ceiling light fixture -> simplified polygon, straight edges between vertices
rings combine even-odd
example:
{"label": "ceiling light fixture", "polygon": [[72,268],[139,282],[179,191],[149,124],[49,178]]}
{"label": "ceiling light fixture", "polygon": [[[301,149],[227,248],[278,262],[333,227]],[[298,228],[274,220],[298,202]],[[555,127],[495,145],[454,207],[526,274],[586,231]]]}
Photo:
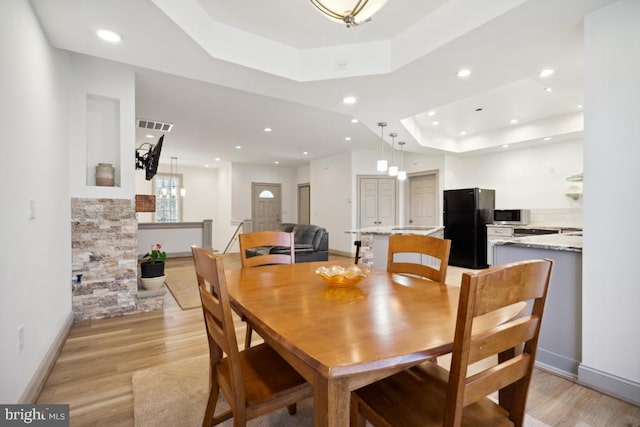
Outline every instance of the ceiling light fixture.
{"label": "ceiling light fixture", "polygon": [[176,198],[179,190],[180,190],[180,194],[183,198],[186,194],[186,189],[182,185],[178,185],[178,157],[171,157],[169,187],[164,186],[161,190],[162,196],[169,196],[172,198]]}
{"label": "ceiling light fixture", "polygon": [[544,69],[540,71],[539,76],[539,77],[544,78],[550,77],[550,76],[554,74],[555,71],[552,69]]}
{"label": "ceiling light fixture", "polygon": [[380,128],[380,133],[381,151],[380,160],[377,161],[377,171],[379,172],[383,172],[387,171],[388,165],[387,161],[384,157],[384,146],[383,133],[384,127],[388,125],[387,124],[386,122],[379,122],[378,125]]}
{"label": "ceiling light fixture", "polygon": [[398,144],[400,145],[401,151],[401,159],[400,164],[401,162],[400,170],[398,173],[397,178],[399,181],[403,181],[407,179],[407,173],[404,169],[403,166],[403,147],[406,143],[401,141]]}
{"label": "ceiling light fixture", "polygon": [[553,138],[549,137],[546,137],[542,139],[545,141],[549,141]]}
{"label": "ceiling light fixture", "polygon": [[304,150],[303,155],[308,155],[308,153],[309,152],[305,151]]}
{"label": "ceiling light fixture", "polygon": [[430,111],[426,114],[431,117],[435,115],[436,114],[435,111]]}
{"label": "ceiling light fixture", "polygon": [[502,144],[502,148],[505,149],[509,147],[509,145],[508,144],[504,144],[503,146]]}
{"label": "ceiling light fixture", "polygon": [[216,156],[215,161],[219,161],[222,159],[218,157],[217,158]]}
{"label": "ceiling light fixture", "polygon": [[345,137],[345,141],[351,141],[351,137]]}
{"label": "ceiling light fixture", "polygon": [[351,123],[354,123],[355,124],[359,122],[358,119],[354,118],[352,120],[351,118]]}
{"label": "ceiling light fixture", "polygon": [[345,24],[348,28],[362,24],[371,20],[373,15],[377,12],[386,4],[386,0],[310,0],[316,9],[332,21]]}
{"label": "ceiling light fixture", "polygon": [[457,77],[461,78],[465,78],[470,76],[471,74],[471,70],[465,68],[460,70],[456,73]]}
{"label": "ceiling light fixture", "polygon": [[97,31],[96,32],[97,36],[103,40],[109,42],[113,43],[117,43],[121,41],[121,37],[117,32],[110,30],[105,29],[101,29]]}
{"label": "ceiling light fixture", "polygon": [[272,130],[271,128],[267,127],[265,129],[264,127],[264,132],[271,132]]}
{"label": "ceiling light fixture", "polygon": [[148,134],[144,136],[147,138],[154,138],[154,135]]}
{"label": "ceiling light fixture", "polygon": [[461,131],[460,134],[460,136],[466,136],[467,134],[467,132],[465,131]]}
{"label": "ceiling light fixture", "polygon": [[388,175],[392,177],[393,177],[397,176],[399,171],[398,166],[394,165],[395,161],[394,159],[395,143],[395,137],[397,137],[397,133],[390,133],[389,135],[392,139],[392,159],[391,164],[388,169]]}
{"label": "ceiling light fixture", "polygon": [[237,145],[236,144],[235,149],[240,149],[243,147],[239,145]]}
{"label": "ceiling light fixture", "polygon": [[433,126],[437,126],[441,123],[439,121],[435,121],[433,122],[432,123]]}
{"label": "ceiling light fixture", "polygon": [[513,124],[517,124],[518,122],[518,120],[516,119],[511,119],[509,123],[513,125]]}
{"label": "ceiling light fixture", "polygon": [[343,98],[343,103],[346,104],[350,105],[351,104],[355,104],[357,100],[356,97],[352,96],[348,96]]}
{"label": "ceiling light fixture", "polygon": [[278,165],[280,162],[278,161],[274,161],[274,164]]}
{"label": "ceiling light fixture", "polygon": [[543,90],[545,90],[545,92],[552,92],[553,89],[551,87],[547,87]]}

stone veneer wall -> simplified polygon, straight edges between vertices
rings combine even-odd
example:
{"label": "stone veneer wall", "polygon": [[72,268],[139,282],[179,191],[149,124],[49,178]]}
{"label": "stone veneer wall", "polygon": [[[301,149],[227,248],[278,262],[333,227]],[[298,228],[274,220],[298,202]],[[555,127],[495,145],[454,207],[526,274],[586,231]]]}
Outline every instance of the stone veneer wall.
{"label": "stone veneer wall", "polygon": [[162,310],[164,295],[155,295],[144,298],[138,298],[137,270],[137,222],[133,200],[123,199],[100,199],[72,198],[71,204],[73,277],[82,273],[81,283],[72,282],[72,307],[76,321],[109,317],[146,311]]}

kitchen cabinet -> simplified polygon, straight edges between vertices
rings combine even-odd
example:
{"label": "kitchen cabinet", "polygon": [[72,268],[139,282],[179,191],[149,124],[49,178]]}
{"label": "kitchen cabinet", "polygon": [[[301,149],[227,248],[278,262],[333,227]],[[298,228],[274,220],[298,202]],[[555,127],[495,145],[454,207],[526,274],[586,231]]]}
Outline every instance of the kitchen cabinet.
{"label": "kitchen cabinet", "polygon": [[526,260],[550,258],[554,261],[540,334],[536,359],[537,366],[576,380],[582,355],[582,237],[569,235],[555,234],[556,235],[525,237],[509,242],[499,243],[494,246],[494,265],[499,265]]}
{"label": "kitchen cabinet", "polygon": [[503,226],[487,225],[487,263],[489,266],[493,265],[493,247],[494,245],[492,240],[505,239],[511,239],[514,235],[514,227],[510,226]]}

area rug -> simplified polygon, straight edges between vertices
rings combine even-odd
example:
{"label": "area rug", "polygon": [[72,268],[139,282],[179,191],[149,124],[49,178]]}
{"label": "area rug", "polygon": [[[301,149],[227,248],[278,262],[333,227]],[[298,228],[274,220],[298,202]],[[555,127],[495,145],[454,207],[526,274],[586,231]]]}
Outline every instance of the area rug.
{"label": "area rug", "polygon": [[[135,427],[173,426],[178,427],[194,427],[201,426],[208,395],[208,354],[185,360],[134,372],[132,379],[133,391]],[[257,427],[277,426],[286,427],[313,426],[313,410],[312,399],[306,399],[298,404],[297,414],[292,416],[284,408],[248,422],[248,426]],[[527,415],[525,421],[525,427],[551,427]],[[216,411],[223,411],[229,408],[221,392]],[[218,425],[225,427],[233,426],[233,420],[231,419]]]}
{"label": "area rug", "polygon": [[183,310],[196,308],[200,308],[201,304],[194,267],[190,266],[171,267],[166,269],[167,276],[165,280],[166,285],[179,305]]}

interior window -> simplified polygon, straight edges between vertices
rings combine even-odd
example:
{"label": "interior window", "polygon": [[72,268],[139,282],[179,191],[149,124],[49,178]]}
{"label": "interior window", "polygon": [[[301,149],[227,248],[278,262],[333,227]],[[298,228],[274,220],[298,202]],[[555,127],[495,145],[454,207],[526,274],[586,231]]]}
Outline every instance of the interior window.
{"label": "interior window", "polygon": [[274,194],[270,191],[268,190],[264,190],[259,194],[259,198],[274,198]]}

